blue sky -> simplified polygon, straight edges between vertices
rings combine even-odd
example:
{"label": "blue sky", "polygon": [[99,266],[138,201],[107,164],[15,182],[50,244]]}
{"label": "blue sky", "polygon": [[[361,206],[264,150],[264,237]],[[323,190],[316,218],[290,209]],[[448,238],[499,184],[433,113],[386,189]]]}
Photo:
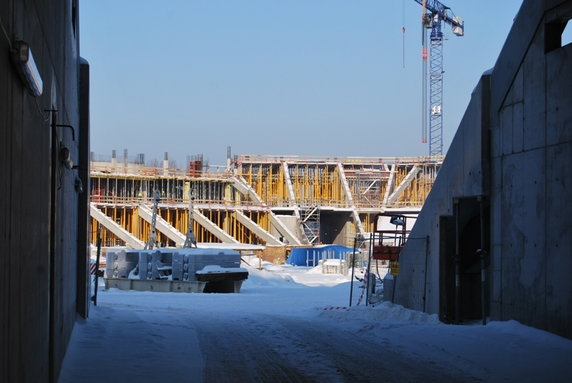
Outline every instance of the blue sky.
{"label": "blue sky", "polygon": [[[394,156],[427,155],[429,146],[421,143],[421,6],[412,0],[118,0],[82,0],[80,6],[81,55],[91,64],[91,150],[99,155],[110,155],[113,148],[121,154],[126,147],[131,155],[144,152],[147,159],[162,159],[164,151],[182,167],[187,156],[201,154],[212,165],[224,164],[228,145],[234,154],[316,155],[343,156]],[[456,37],[445,24],[444,61],[444,145],[448,147],[480,75],[494,65],[522,0],[448,0],[443,2],[465,21],[465,37]],[[402,30],[404,24],[406,28],[404,45]]]}

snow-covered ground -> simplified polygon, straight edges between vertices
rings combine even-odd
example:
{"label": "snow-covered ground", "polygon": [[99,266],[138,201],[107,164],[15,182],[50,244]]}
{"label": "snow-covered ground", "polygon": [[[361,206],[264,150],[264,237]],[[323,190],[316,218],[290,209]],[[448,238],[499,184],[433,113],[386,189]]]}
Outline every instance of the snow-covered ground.
{"label": "snow-covered ground", "polygon": [[436,316],[410,310],[387,302],[373,305],[356,304],[361,294],[360,283],[354,283],[353,306],[348,308],[350,289],[349,276],[323,274],[318,269],[263,263],[262,271],[244,264],[250,275],[239,294],[202,294],[141,292],[99,289],[98,306],[91,306],[89,319],[76,324],[60,376],[60,382],[375,382],[572,382],[572,341],[549,333],[524,326],[514,321],[465,326],[443,325]]}

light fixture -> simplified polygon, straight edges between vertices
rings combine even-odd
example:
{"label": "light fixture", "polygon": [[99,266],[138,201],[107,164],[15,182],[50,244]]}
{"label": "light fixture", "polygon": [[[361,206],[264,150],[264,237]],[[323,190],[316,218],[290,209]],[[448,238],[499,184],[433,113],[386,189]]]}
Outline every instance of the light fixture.
{"label": "light fixture", "polygon": [[82,192],[83,194],[83,184],[80,177],[76,175],[74,185],[76,192],[81,194]]}
{"label": "light fixture", "polygon": [[12,59],[22,80],[31,93],[36,97],[41,95],[43,91],[43,82],[33,57],[29,44],[23,41],[15,41],[13,45],[12,55]]}
{"label": "light fixture", "polygon": [[405,217],[401,215],[392,215],[390,219],[390,223],[397,226],[404,226],[405,222]]}
{"label": "light fixture", "polygon": [[68,147],[62,146],[60,150],[61,161],[63,166],[68,169],[73,169],[74,167],[73,160],[71,156],[71,153]]}

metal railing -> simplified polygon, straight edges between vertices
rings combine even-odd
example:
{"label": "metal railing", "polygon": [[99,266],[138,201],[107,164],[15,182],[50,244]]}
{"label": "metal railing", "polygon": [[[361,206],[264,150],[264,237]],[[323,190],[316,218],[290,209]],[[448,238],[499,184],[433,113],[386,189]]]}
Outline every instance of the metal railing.
{"label": "metal railing", "polygon": [[235,161],[238,165],[246,163],[279,163],[283,162],[294,163],[330,163],[357,164],[406,164],[439,163],[443,162],[445,156],[417,156],[395,157],[365,157],[355,156],[339,157],[317,156],[283,155],[270,155],[244,154],[235,157]]}
{"label": "metal railing", "polygon": [[186,178],[213,179],[226,179],[231,177],[232,173],[226,167],[210,166],[200,171],[193,169],[154,167],[141,165],[130,163],[126,166],[122,163],[102,163],[93,162],[89,165],[92,176],[105,175],[137,176],[142,177],[148,177],[152,178],[159,177]]}

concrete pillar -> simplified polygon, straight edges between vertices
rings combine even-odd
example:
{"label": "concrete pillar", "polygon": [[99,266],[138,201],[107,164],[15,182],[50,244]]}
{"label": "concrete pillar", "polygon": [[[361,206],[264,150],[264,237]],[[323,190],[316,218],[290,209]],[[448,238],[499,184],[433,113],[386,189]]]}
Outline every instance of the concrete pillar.
{"label": "concrete pillar", "polygon": [[126,149],[124,149],[124,156],[123,160],[124,164],[124,168],[127,169],[128,165],[128,150]]}
{"label": "concrete pillar", "polygon": [[163,168],[163,175],[167,176],[168,174],[169,163],[168,156],[168,152],[166,152],[164,153]]}

